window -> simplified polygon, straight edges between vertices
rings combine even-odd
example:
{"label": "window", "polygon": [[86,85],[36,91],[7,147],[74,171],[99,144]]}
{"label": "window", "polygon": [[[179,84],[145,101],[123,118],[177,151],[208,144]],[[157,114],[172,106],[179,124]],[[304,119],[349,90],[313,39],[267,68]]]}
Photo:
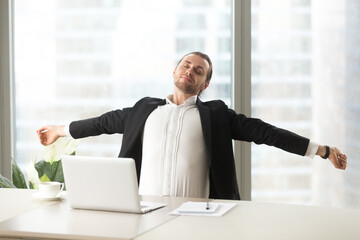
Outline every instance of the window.
{"label": "window", "polygon": [[348,156],[349,162],[347,171],[336,170],[330,163],[319,158],[308,159],[285,153],[273,148],[253,145],[252,150],[252,196],[254,200],[287,202],[323,205],[352,208],[359,208],[359,169],[358,163],[360,142],[359,127],[360,114],[359,87],[359,47],[357,43],[360,35],[359,28],[359,11],[360,4],[357,0],[329,2],[324,0],[303,1],[293,0],[272,1],[268,0],[252,1],[252,115],[278,126],[294,131],[319,143],[338,147]]}
{"label": "window", "polygon": [[[203,99],[221,98],[230,106],[232,89],[230,75],[239,69],[231,67],[233,58],[240,55],[232,52],[231,42],[232,36],[231,27],[242,25],[243,21],[231,22],[231,10],[237,18],[241,14],[230,6],[247,1],[211,0],[184,1],[98,0],[87,1],[75,0],[35,0],[30,3],[25,0],[18,0],[14,2],[15,28],[13,34],[15,46],[16,159],[23,168],[42,150],[34,131],[43,124],[62,124],[72,120],[95,116],[112,109],[130,106],[138,99],[146,95],[163,97],[172,91],[171,74],[178,59],[186,52],[196,50],[208,52],[214,63],[214,76],[210,87],[204,92]],[[252,0],[252,33],[252,116],[261,118],[277,126],[289,129],[323,144],[338,146],[348,155],[349,162],[347,171],[338,171],[327,162],[318,158],[313,160],[291,155],[269,147],[252,145],[252,196],[254,200],[290,202],[359,208],[358,178],[359,174],[359,99],[359,49],[358,45],[359,31],[359,3],[355,0],[329,2],[324,0]],[[78,154],[113,156],[117,155],[121,136],[103,136],[87,140],[78,148]],[[244,90],[242,73],[233,80]],[[240,68],[249,65],[247,58],[241,58]],[[245,187],[249,188],[250,182],[242,181]],[[238,91],[233,97],[239,99]]]}
{"label": "window", "polygon": [[[111,110],[131,106],[142,97],[149,96],[164,98],[173,91],[172,73],[178,60],[186,53],[193,51],[202,51],[208,54],[214,63],[213,77],[209,91],[204,92],[203,99],[220,98],[230,105],[231,99],[231,25],[226,23],[231,22],[231,2],[224,0],[212,0],[191,2],[184,0],[175,1],[159,0],[154,1],[114,0],[107,1],[99,0],[90,1],[72,0],[35,0],[30,3],[25,0],[16,0],[14,4],[14,47],[15,51],[16,159],[24,169],[37,155],[41,156],[42,147],[39,143],[35,131],[44,124],[65,124],[71,121],[96,116]],[[87,139],[78,147],[77,154],[109,156],[118,156],[122,136],[99,136]]]}

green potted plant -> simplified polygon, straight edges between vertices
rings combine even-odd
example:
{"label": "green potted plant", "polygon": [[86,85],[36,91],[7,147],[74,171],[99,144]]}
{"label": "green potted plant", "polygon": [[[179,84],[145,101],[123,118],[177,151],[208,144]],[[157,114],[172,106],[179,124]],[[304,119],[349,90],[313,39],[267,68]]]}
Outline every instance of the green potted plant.
{"label": "green potted plant", "polygon": [[0,175],[0,187],[7,188],[22,188],[37,189],[40,182],[55,181],[64,183],[64,179],[61,160],[61,155],[75,155],[75,151],[79,143],[79,140],[72,139],[66,138],[60,138],[52,144],[45,147],[43,159],[39,161],[34,161],[29,163],[26,170],[28,178],[28,184],[27,184],[23,173],[17,164],[15,160],[12,159],[12,181]]}

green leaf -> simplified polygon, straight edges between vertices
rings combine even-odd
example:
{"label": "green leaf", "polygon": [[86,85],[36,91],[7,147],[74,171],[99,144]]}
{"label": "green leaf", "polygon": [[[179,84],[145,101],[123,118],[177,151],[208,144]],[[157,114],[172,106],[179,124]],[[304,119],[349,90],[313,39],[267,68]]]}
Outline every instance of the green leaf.
{"label": "green leaf", "polygon": [[52,181],[56,181],[59,182],[64,183],[64,178],[62,165],[62,161],[60,159],[59,161],[53,162],[52,166],[51,164]]}
{"label": "green leaf", "polygon": [[45,174],[45,170],[48,162],[47,162],[43,160],[40,161],[35,164],[35,169],[37,170],[39,179],[41,179],[41,177]]}
{"label": "green leaf", "polygon": [[29,182],[29,189],[35,189],[35,188],[32,182],[30,180]]}
{"label": "green leaf", "polygon": [[17,164],[15,160],[12,160],[12,180],[14,185],[18,188],[22,188],[26,189],[28,188],[23,174],[21,170]]}
{"label": "green leaf", "polygon": [[61,160],[52,162],[52,163],[41,160],[35,164],[35,167],[38,173],[38,175],[41,181],[45,181],[44,175],[46,175],[46,177],[49,181],[53,181],[64,182],[64,178],[63,173],[62,164]]}
{"label": "green leaf", "polygon": [[10,180],[5,177],[1,175],[0,176],[0,187],[7,188],[16,188],[16,187]]}
{"label": "green leaf", "polygon": [[45,173],[41,178],[39,178],[41,182],[47,182],[51,181]]}

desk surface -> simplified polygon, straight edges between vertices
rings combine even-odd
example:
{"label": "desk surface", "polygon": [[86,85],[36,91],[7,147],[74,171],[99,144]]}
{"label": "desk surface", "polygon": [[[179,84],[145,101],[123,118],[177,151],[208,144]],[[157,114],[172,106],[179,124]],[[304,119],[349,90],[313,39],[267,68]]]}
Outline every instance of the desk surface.
{"label": "desk surface", "polygon": [[[21,237],[24,236],[35,238],[39,238],[43,237],[55,239],[131,239],[149,230],[175,218],[176,217],[168,214],[168,213],[182,204],[185,199],[181,198],[157,197],[146,196],[142,196],[142,201],[154,201],[167,203],[165,207],[145,214],[136,214],[102,211],[84,210],[74,209],[70,208],[66,199],[59,201],[45,201],[33,200],[32,195],[36,190],[4,189],[0,189],[0,219],[4,221],[0,223],[0,235]],[[202,199],[192,199],[200,201]]]}
{"label": "desk surface", "polygon": [[[171,234],[171,240],[196,239],[216,240],[221,239],[239,239],[246,240],[250,239],[267,240],[312,240],[334,240],[345,239],[350,240],[360,239],[360,211],[352,210],[306,206],[285,204],[252,202],[246,201],[240,201],[235,208],[222,217],[218,218],[212,217],[193,217],[185,216],[179,217],[144,234],[136,238],[137,240],[154,239],[166,239]],[[183,231],[179,231],[179,229],[187,229]]]}
{"label": "desk surface", "polygon": [[160,201],[168,203],[165,208],[142,215],[96,211],[76,210],[70,208],[66,201],[48,202],[35,201],[31,199],[32,191],[28,190],[0,189],[0,236],[57,239],[135,239],[139,240],[158,239],[244,239],[324,239],[329,240],[334,239],[359,239],[360,231],[360,211],[355,210],[320,207],[240,201],[236,201],[237,206],[221,217],[182,216],[178,217],[169,215],[169,212],[178,207],[183,202],[189,200],[205,201],[202,199],[190,199],[166,197],[143,197],[147,201]]}

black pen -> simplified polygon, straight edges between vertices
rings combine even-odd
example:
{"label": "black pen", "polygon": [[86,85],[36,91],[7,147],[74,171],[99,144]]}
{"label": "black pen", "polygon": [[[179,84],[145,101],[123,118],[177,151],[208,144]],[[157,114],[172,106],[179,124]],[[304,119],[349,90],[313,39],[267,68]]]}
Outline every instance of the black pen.
{"label": "black pen", "polygon": [[210,209],[209,202],[207,202],[206,209],[207,210],[209,210]]}

